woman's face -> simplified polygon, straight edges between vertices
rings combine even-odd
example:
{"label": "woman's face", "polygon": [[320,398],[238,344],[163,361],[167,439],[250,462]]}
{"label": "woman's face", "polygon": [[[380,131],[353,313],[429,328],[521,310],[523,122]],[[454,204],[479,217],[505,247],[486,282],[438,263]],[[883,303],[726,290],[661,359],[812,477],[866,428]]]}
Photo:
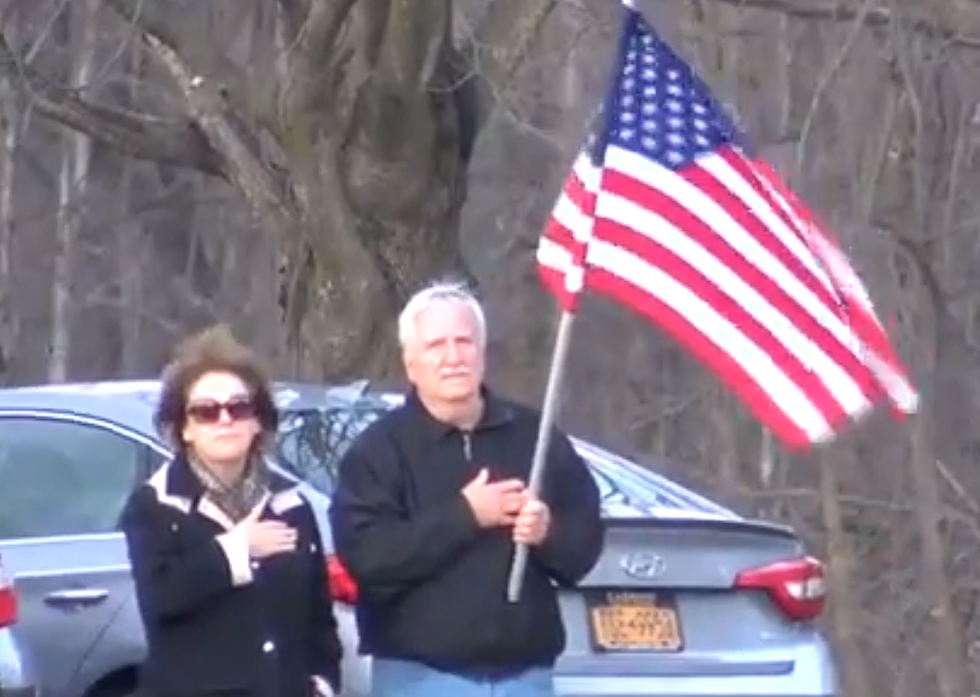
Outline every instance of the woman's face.
{"label": "woman's face", "polygon": [[250,448],[261,430],[255,411],[255,406],[249,390],[245,383],[234,374],[223,372],[211,372],[203,375],[189,387],[185,403],[186,421],[182,436],[188,447],[208,465],[236,465],[244,462]]}

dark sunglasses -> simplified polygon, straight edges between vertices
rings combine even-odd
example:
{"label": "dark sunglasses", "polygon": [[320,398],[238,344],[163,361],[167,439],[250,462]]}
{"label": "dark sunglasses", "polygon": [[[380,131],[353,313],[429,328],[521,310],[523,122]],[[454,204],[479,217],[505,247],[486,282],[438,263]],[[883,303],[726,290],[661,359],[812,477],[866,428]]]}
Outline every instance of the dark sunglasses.
{"label": "dark sunglasses", "polygon": [[215,400],[202,400],[188,404],[185,411],[188,417],[199,423],[206,424],[213,424],[220,421],[222,413],[226,414],[231,421],[239,421],[251,419],[256,416],[256,410],[253,401],[246,397],[238,397],[225,402],[219,402]]}

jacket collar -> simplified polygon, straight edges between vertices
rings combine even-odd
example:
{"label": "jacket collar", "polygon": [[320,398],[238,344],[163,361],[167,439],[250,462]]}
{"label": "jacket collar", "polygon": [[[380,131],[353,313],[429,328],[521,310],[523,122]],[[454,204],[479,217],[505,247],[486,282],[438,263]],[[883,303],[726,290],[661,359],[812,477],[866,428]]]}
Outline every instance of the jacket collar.
{"label": "jacket collar", "polygon": [[[203,484],[193,470],[185,455],[177,453],[167,468],[166,473],[165,490],[166,494],[196,500],[203,496],[205,489]],[[268,485],[270,493],[274,495],[293,488],[296,484],[272,469],[269,473]]]}
{"label": "jacket collar", "polygon": [[[409,391],[403,407],[405,414],[411,419],[413,427],[417,428],[419,432],[432,439],[437,440],[451,434],[458,433],[461,429],[454,425],[441,421],[431,414],[414,388]],[[483,402],[483,411],[479,420],[473,431],[475,432],[499,428],[511,422],[514,418],[513,410],[509,404],[495,395],[490,389],[482,385],[480,391]]]}

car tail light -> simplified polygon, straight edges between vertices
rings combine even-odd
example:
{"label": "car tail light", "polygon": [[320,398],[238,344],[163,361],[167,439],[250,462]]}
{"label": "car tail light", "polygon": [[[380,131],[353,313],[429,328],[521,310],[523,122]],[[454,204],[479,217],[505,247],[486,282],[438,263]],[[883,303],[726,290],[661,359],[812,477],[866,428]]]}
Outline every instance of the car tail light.
{"label": "car tail light", "polygon": [[761,568],[744,571],[738,574],[735,580],[735,588],[765,591],[777,607],[792,621],[808,621],[816,619],[825,607],[826,591],[823,566],[819,560],[811,557],[803,558],[781,561]]}
{"label": "car tail light", "polygon": [[16,597],[14,591],[12,580],[5,575],[2,559],[0,559],[0,628],[12,625],[17,622],[18,612]]}
{"label": "car tail light", "polygon": [[350,605],[356,604],[357,598],[357,587],[352,577],[336,556],[330,555],[327,558],[327,572],[332,596],[335,601]]}

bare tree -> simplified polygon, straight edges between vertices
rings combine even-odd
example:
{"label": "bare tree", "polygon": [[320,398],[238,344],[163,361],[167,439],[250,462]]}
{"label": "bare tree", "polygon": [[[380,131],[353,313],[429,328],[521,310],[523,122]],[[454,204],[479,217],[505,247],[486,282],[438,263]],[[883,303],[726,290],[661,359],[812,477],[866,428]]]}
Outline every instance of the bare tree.
{"label": "bare tree", "polygon": [[[270,234],[276,236],[283,255],[283,320],[298,358],[330,376],[384,371],[390,354],[389,320],[397,303],[422,280],[442,272],[466,273],[458,241],[459,212],[466,196],[466,169],[478,135],[493,106],[493,90],[512,76],[556,0],[496,0],[471,33],[458,41],[454,34],[454,9],[452,1],[280,0],[275,28],[286,51],[273,66],[241,67],[216,54],[207,63],[223,66],[225,79],[215,78],[190,63],[191,48],[184,45],[163,5],[132,0],[102,0],[102,8],[129,23],[173,80],[184,100],[184,117],[167,119],[89,102],[70,87],[62,87],[23,62],[9,42],[0,36],[0,67],[41,114],[132,156],[192,168],[229,181],[248,201]],[[230,86],[270,84],[268,94],[246,94]]]}

